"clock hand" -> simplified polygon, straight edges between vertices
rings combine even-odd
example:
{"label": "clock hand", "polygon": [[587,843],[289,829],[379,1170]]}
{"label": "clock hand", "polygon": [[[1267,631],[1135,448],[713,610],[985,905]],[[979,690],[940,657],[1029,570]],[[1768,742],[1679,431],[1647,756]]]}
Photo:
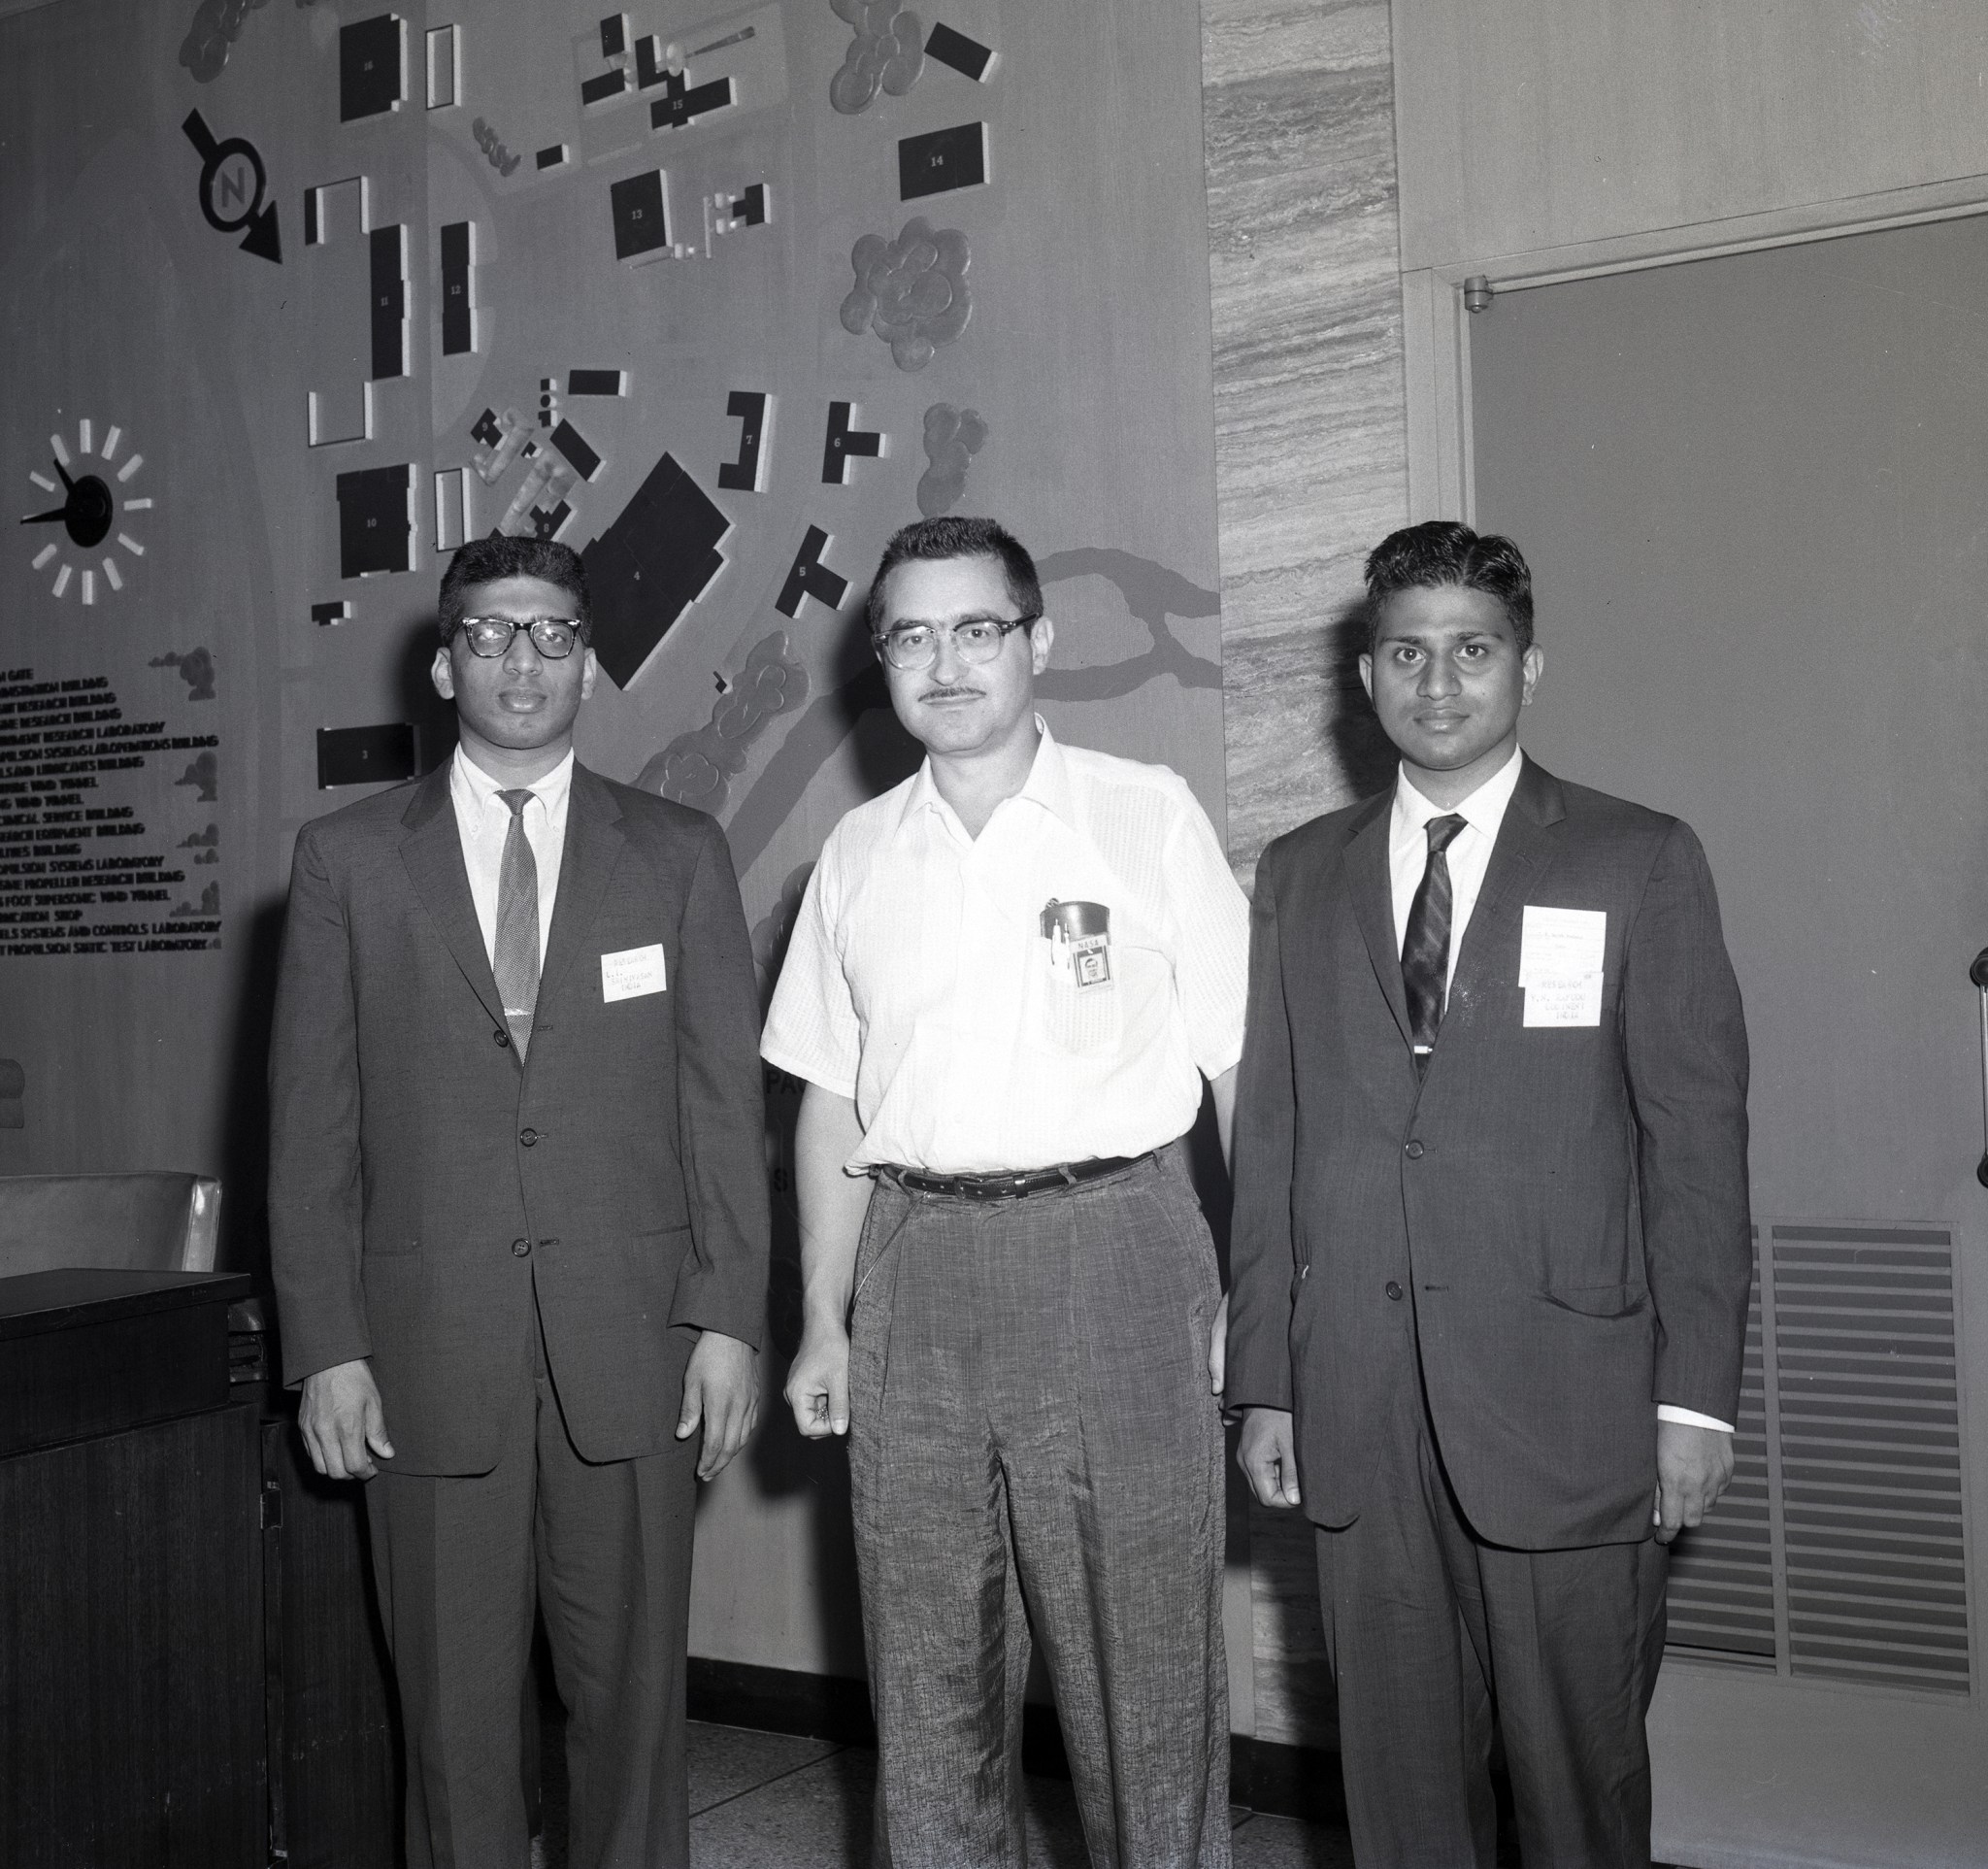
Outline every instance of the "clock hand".
{"label": "clock hand", "polygon": [[68,511],[67,506],[36,515],[23,517],[19,522],[25,524],[59,521],[66,518]]}
{"label": "clock hand", "polygon": [[66,489],[73,492],[75,487],[75,482],[60,461],[56,461],[54,464]]}

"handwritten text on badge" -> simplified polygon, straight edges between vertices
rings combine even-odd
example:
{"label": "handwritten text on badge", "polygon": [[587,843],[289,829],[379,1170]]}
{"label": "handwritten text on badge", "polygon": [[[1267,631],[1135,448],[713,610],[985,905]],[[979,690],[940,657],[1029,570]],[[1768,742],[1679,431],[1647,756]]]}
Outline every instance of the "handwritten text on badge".
{"label": "handwritten text on badge", "polygon": [[1528,904],[1523,911],[1519,985],[1524,994],[1524,1027],[1595,1027],[1601,1023],[1607,912],[1553,908]]}
{"label": "handwritten text on badge", "polygon": [[604,1004],[662,992],[667,986],[664,949],[660,943],[601,955],[602,987]]}

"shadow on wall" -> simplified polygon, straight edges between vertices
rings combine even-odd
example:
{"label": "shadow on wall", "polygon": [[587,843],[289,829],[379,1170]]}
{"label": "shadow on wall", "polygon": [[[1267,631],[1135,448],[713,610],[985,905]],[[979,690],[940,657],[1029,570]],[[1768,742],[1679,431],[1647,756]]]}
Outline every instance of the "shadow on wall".
{"label": "shadow on wall", "polygon": [[1326,674],[1329,697],[1326,741],[1343,775],[1350,801],[1367,798],[1393,784],[1400,757],[1380,725],[1361,681],[1358,662],[1368,644],[1367,605],[1364,596],[1347,602],[1336,612],[1325,630]]}
{"label": "shadow on wall", "polygon": [[[395,685],[401,708],[400,718],[414,726],[418,772],[424,774],[437,768],[453,751],[457,738],[454,706],[436,691],[430,672],[439,641],[438,620],[428,616],[411,630],[395,670]],[[335,801],[327,801],[326,810],[335,808]]]}

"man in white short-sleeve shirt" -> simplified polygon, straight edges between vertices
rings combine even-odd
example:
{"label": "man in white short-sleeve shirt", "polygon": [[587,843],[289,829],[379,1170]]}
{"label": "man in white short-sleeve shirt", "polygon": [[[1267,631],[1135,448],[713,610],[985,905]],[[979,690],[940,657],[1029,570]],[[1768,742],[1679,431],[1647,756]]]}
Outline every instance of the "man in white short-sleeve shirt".
{"label": "man in white short-sleeve shirt", "polygon": [[868,616],[898,717],[929,753],[916,776],[841,820],[809,884],[761,1045],[767,1061],[807,1081],[797,1141],[806,1327],[785,1393],[805,1436],[849,1435],[860,1581],[878,1733],[885,1851],[895,1869],[1024,1861],[1018,1794],[1021,1706],[1032,1630],[1045,1651],[1092,1857],[1106,1863],[1227,1864],[1227,1711],[1219,1616],[1223,1515],[1217,1402],[1224,1314],[1211,1244],[1175,1144],[1193,1124],[1209,1081],[1226,1148],[1245,993],[1247,909],[1206,815],[1174,772],[1058,744],[1033,708],[1054,638],[1029,554],[993,521],[944,517],[904,528],[884,551]]}

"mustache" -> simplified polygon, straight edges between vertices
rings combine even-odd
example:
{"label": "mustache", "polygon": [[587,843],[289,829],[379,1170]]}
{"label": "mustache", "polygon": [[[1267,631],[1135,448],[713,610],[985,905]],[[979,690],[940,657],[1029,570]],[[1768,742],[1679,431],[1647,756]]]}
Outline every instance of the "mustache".
{"label": "mustache", "polygon": [[921,693],[919,699],[926,701],[940,699],[977,697],[985,692],[971,684],[943,684],[929,687]]}

